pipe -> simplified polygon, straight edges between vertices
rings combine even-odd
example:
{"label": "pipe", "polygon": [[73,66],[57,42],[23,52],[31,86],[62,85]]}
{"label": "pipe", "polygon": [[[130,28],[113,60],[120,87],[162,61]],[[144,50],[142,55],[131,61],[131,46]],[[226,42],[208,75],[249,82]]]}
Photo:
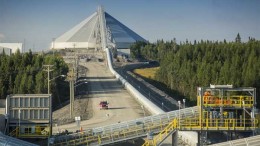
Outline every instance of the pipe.
{"label": "pipe", "polygon": [[144,105],[144,107],[148,109],[151,113],[157,115],[155,114],[160,114],[165,113],[164,111],[157,106],[152,102],[149,100],[137,90],[129,83],[120,75],[113,69],[112,63],[112,59],[110,51],[107,47],[106,50],[105,49],[107,56],[108,66],[112,74],[114,74],[116,78],[120,80],[125,87],[139,102]]}
{"label": "pipe", "polygon": [[0,133],[0,145],[7,146],[38,146],[38,145],[30,143],[29,142],[18,139],[5,135],[1,132]]}

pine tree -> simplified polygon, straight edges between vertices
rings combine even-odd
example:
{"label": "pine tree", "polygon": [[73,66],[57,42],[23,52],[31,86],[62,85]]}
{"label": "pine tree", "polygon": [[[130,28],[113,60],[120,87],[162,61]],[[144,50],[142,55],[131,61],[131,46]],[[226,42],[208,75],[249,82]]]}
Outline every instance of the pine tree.
{"label": "pine tree", "polygon": [[240,43],[241,43],[241,38],[239,33],[238,33],[235,39],[235,42]]}

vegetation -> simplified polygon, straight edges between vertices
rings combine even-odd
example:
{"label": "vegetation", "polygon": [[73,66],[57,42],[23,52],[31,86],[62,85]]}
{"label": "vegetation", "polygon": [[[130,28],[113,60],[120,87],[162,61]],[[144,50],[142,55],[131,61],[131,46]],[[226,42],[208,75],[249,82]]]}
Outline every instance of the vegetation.
{"label": "vegetation", "polygon": [[[47,72],[43,70],[43,64],[49,64],[54,65],[53,70],[50,74],[52,78],[68,72],[68,67],[60,56],[56,55],[55,56],[51,55],[44,55],[46,54],[38,55],[34,54],[30,51],[27,53],[21,54],[18,49],[16,53],[9,56],[4,53],[0,54],[0,99],[4,99],[10,94],[47,94],[48,81],[47,76]],[[53,106],[59,102],[59,97],[68,95],[67,90],[68,92],[68,87],[63,85],[65,84],[61,79],[57,78],[57,79],[50,82],[50,91],[53,95]]]}
{"label": "vegetation", "polygon": [[143,77],[151,79],[155,79],[155,75],[157,71],[158,69],[159,71],[159,67],[155,67],[153,68],[149,68],[139,69],[135,69],[133,72]]}
{"label": "vegetation", "polygon": [[[141,52],[138,56],[134,55],[137,53],[132,53],[132,56],[139,57],[152,60],[156,60],[160,62],[160,68],[156,73],[155,80],[178,92],[185,96],[192,101],[196,100],[196,88],[200,86],[207,87],[211,84],[232,84],[236,87],[255,87],[259,93],[260,89],[260,41],[249,37],[248,42],[241,42],[241,38],[239,33],[233,42],[221,41],[204,41],[206,40],[196,41],[196,40],[192,43],[188,41],[177,44],[175,39],[169,42],[165,42],[162,40],[157,41],[156,43],[144,45],[137,42],[132,48],[134,52]],[[257,98],[258,103],[260,103],[260,98]]]}

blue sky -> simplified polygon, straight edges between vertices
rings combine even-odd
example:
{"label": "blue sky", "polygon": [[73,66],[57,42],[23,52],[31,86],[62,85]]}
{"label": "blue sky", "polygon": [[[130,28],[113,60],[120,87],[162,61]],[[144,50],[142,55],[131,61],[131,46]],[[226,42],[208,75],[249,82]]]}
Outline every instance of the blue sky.
{"label": "blue sky", "polygon": [[242,41],[247,41],[249,36],[260,39],[260,0],[169,0],[0,0],[0,42],[25,42],[25,50],[33,49],[33,51],[46,50],[50,45],[52,39],[58,37],[89,16],[96,11],[98,5],[104,6],[105,11],[149,41],[154,42],[159,39],[169,40],[176,38],[178,42],[183,41],[187,39],[191,41],[204,39],[213,40],[222,40],[233,41],[239,31]]}

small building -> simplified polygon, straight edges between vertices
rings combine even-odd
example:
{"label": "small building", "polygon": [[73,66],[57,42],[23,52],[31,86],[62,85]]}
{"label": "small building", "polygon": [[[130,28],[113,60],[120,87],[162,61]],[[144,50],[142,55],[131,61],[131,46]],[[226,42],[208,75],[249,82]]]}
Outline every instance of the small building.
{"label": "small building", "polygon": [[22,47],[23,47],[22,43],[0,43],[0,53],[1,55],[4,50],[6,54],[9,55],[10,55],[17,52],[18,49],[21,53],[22,51]]}
{"label": "small building", "polygon": [[6,114],[8,118],[7,119],[7,132],[11,136],[17,137],[20,138],[45,138],[49,137],[52,133],[52,127],[51,123],[52,119],[52,112],[51,108],[52,106],[51,100],[52,100],[51,94],[15,94],[11,95],[8,95],[6,99]]}
{"label": "small building", "polygon": [[3,52],[7,55],[9,55],[9,57],[12,53],[12,49],[8,48],[5,48],[0,46],[0,54],[3,54]]}

